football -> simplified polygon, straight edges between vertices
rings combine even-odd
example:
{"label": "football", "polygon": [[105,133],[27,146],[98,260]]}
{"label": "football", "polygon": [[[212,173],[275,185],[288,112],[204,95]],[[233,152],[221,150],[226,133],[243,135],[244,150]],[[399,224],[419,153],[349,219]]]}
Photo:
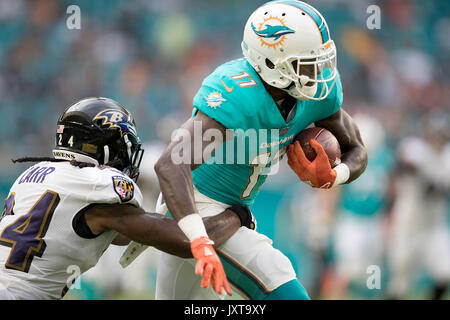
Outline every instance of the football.
{"label": "football", "polygon": [[339,143],[335,136],[331,132],[324,128],[316,127],[307,128],[302,131],[295,137],[294,141],[298,141],[304,152],[308,160],[312,161],[316,158],[316,153],[310,144],[310,140],[314,139],[321,144],[328,156],[329,161],[332,168],[340,164],[341,160],[341,151]]}

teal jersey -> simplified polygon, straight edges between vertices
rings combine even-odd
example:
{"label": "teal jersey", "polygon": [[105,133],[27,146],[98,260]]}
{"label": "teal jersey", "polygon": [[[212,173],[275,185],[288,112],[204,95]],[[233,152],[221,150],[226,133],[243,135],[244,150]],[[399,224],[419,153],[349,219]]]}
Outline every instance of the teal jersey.
{"label": "teal jersey", "polygon": [[[205,78],[200,89],[193,100],[194,109],[192,116],[199,110],[220,123],[226,128],[234,131],[234,137],[225,141],[216,151],[210,159],[193,171],[193,181],[196,188],[205,195],[217,201],[229,204],[244,204],[251,205],[268,175],[275,172],[277,163],[297,134],[312,123],[330,116],[339,110],[342,104],[343,98],[341,82],[338,74],[335,85],[327,98],[320,101],[311,100],[303,101],[297,100],[295,115],[290,117],[289,122],[285,121],[272,97],[266,90],[261,79],[246,59],[241,58],[221,65],[211,74]],[[318,84],[317,95],[322,91],[322,85]]]}
{"label": "teal jersey", "polygon": [[340,208],[347,212],[358,215],[368,216],[372,216],[383,210],[387,202],[386,191],[386,187],[388,183],[389,176],[394,164],[394,157],[391,149],[385,147],[377,150],[369,156],[368,164],[363,174],[357,179],[350,184],[343,185],[340,200]]}

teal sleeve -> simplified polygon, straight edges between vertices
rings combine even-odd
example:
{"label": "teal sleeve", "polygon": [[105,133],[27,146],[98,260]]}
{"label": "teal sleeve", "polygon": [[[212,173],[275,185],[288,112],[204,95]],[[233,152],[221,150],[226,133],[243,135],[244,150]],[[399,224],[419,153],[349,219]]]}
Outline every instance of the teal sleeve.
{"label": "teal sleeve", "polygon": [[[339,72],[337,72],[336,80],[332,89],[329,95],[325,99],[318,102],[313,100],[309,100],[308,102],[314,104],[318,104],[314,106],[316,108],[317,112],[316,116],[315,121],[318,121],[327,118],[332,115],[336,113],[341,107],[343,102],[343,92],[342,85],[340,77]],[[321,85],[317,90],[319,93],[322,89]]]}
{"label": "teal sleeve", "polygon": [[[236,102],[236,93],[232,92],[231,94],[226,91],[224,85],[220,82],[221,77],[213,73],[204,80],[201,87],[193,99],[193,104],[194,108],[193,115],[199,110],[211,118],[219,122],[225,127],[229,129],[244,128],[245,126],[245,121],[243,113],[239,109]],[[232,84],[228,83],[231,88]]]}
{"label": "teal sleeve", "polygon": [[331,108],[330,115],[331,115],[335,113],[341,108],[343,101],[343,92],[341,80],[339,72],[337,70],[337,76],[336,81],[331,93],[330,92],[331,100],[334,102],[330,103],[334,106]]}

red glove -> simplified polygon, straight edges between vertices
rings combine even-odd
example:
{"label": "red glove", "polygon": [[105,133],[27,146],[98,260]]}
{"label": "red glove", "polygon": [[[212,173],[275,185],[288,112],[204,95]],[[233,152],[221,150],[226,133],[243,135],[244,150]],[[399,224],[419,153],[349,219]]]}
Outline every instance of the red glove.
{"label": "red glove", "polygon": [[198,275],[203,275],[201,285],[201,287],[206,288],[211,284],[214,290],[220,294],[222,294],[223,287],[230,297],[232,293],[221,262],[217,254],[212,246],[214,242],[205,236],[195,239],[191,243],[191,250],[194,257],[197,261],[195,268],[195,273]]}
{"label": "red glove", "polygon": [[327,189],[331,188],[336,180],[337,174],[335,170],[331,168],[327,155],[323,148],[315,139],[311,139],[310,142],[311,147],[313,148],[317,155],[313,161],[309,161],[306,157],[298,141],[296,141],[288,147],[287,155],[288,157],[288,163],[292,170],[297,174],[301,181],[309,184],[313,187]]}

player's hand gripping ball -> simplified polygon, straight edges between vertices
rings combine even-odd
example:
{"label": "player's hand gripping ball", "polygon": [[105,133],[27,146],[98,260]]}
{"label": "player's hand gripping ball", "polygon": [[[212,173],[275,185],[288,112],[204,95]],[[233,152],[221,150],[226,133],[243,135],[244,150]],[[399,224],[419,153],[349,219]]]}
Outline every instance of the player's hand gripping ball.
{"label": "player's hand gripping ball", "polygon": [[301,181],[307,183],[313,187],[327,189],[332,187],[336,179],[337,173],[332,169],[340,163],[341,152],[339,143],[334,135],[326,129],[317,127],[313,127],[304,130],[296,136],[293,143],[289,145],[287,153],[288,159],[288,163],[292,170],[297,174]]}

